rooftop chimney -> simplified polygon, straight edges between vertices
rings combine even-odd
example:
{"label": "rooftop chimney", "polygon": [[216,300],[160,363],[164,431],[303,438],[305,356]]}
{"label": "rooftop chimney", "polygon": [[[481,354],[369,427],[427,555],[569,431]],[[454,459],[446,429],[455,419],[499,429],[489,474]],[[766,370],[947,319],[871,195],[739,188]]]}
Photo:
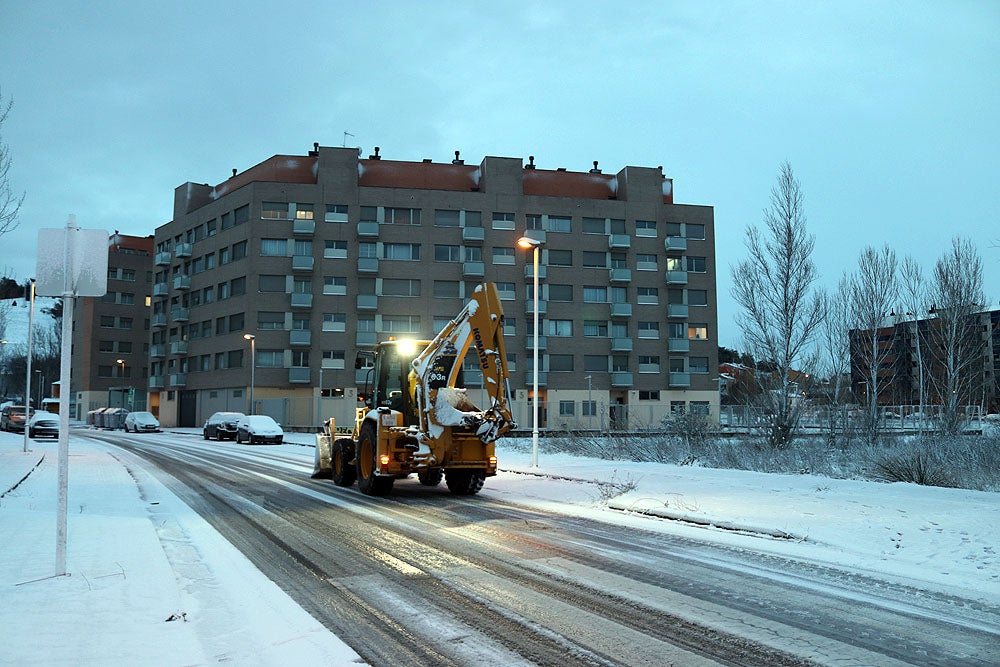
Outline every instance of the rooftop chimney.
{"label": "rooftop chimney", "polygon": [[602,173],[600,169],[598,169],[598,161],[594,160],[596,161],[593,161],[593,169],[591,169],[589,173],[595,174],[599,174]]}
{"label": "rooftop chimney", "polygon": [[523,168],[528,169],[535,169],[534,159],[534,155],[529,155],[529,163]]}
{"label": "rooftop chimney", "polygon": [[379,153],[380,148],[377,146],[375,147],[374,148],[374,153],[373,155],[369,155],[369,159],[375,160],[379,160],[381,159]]}
{"label": "rooftop chimney", "polygon": [[232,175],[234,178],[237,174],[237,170],[238,169],[234,168],[232,170]]}
{"label": "rooftop chimney", "polygon": [[460,159],[460,151],[456,150],[455,153],[455,158],[452,162],[452,164],[460,165],[465,163],[464,162],[464,161]]}

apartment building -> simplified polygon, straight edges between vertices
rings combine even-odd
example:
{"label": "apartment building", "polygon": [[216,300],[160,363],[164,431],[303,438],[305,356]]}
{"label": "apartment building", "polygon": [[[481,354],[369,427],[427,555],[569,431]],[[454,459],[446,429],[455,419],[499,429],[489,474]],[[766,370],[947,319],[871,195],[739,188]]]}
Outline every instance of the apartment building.
{"label": "apartment building", "polygon": [[[718,415],[718,350],[713,208],[674,203],[673,183],[657,168],[627,166],[619,171],[546,169],[518,158],[486,157],[478,164],[466,165],[457,152],[450,162],[387,160],[376,152],[363,159],[355,149],[316,146],[305,155],[277,155],[216,185],[186,183],[175,190],[173,221],[156,229],[150,348],[150,400],[165,425],[194,426],[214,411],[226,409],[270,414],[288,427],[317,425],[323,416],[351,424],[367,371],[355,368],[355,353],[391,336],[429,339],[457,314],[478,282],[496,282],[505,308],[505,334],[517,420],[527,426],[531,419],[534,302],[533,252],[516,247],[523,234],[539,240],[539,392],[543,428],[625,428],[656,423],[672,410],[699,410]],[[464,378],[474,401],[482,382],[471,359]]]}
{"label": "apartment building", "polygon": [[154,236],[142,237],[124,235],[117,232],[108,238],[108,291],[104,297],[83,297],[75,300],[72,363],[71,416],[83,419],[88,411],[101,407],[124,407],[131,410],[145,410],[147,397],[150,298],[152,286]]}

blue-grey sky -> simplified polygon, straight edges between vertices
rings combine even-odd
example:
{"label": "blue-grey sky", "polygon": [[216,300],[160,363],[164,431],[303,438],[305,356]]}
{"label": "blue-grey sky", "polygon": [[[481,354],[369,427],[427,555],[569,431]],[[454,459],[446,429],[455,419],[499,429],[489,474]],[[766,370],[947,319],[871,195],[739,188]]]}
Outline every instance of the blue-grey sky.
{"label": "blue-grey sky", "polygon": [[145,236],[172,217],[172,189],[187,181],[215,184],[277,153],[305,154],[314,143],[360,145],[367,155],[377,144],[386,159],[447,161],[457,149],[469,163],[486,155],[535,157],[539,167],[586,171],[596,159],[606,173],[628,165],[659,166],[674,180],[675,202],[715,206],[721,345],[740,347],[729,290],[731,265],[744,255],[744,228],[760,222],[781,162],[788,159],[801,183],[823,285],[833,285],[866,245],[889,245],[923,263],[928,272],[955,234],[974,239],[984,262],[988,303],[997,308],[1000,289],[1000,2],[562,2],[212,2],[68,2],[0,0],[0,90],[16,104],[3,130],[13,155],[12,184],[27,193],[18,230],[0,240],[0,271],[22,277],[34,274],[38,228],[63,226],[71,212],[82,226]]}

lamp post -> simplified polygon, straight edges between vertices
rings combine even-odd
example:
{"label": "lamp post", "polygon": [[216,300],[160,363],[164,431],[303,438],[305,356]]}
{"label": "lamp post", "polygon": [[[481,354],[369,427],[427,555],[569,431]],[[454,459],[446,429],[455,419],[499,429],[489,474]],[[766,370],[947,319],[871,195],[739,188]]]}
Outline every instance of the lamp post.
{"label": "lamp post", "polygon": [[254,404],[255,372],[255,335],[251,334],[244,334],[244,339],[250,341],[251,349],[251,378],[249,399],[250,407],[247,414],[253,414]]}
{"label": "lamp post", "polygon": [[23,444],[23,451],[28,453],[28,430],[27,425],[30,417],[31,407],[31,370],[33,351],[32,332],[33,334],[33,321],[35,297],[35,278],[30,278],[30,303],[28,333],[28,345],[26,363],[25,392],[25,424]]}
{"label": "lamp post", "polygon": [[37,369],[33,372],[36,374],[38,381],[38,386],[36,394],[40,404],[39,407],[41,407],[41,402],[44,398],[43,391],[44,379],[44,375],[40,369]]}
{"label": "lamp post", "polygon": [[124,384],[125,378],[125,361],[122,359],[117,359],[116,363],[120,365],[121,390],[122,396],[121,402],[121,406],[124,410],[125,405],[126,389]]}
{"label": "lamp post", "polygon": [[592,377],[593,376],[589,375],[585,377],[588,383],[588,430],[592,430],[593,407],[592,398]]}
{"label": "lamp post", "polygon": [[322,404],[323,378],[323,374],[322,359],[319,371],[319,391],[317,399],[317,418],[319,422],[321,433],[323,428],[322,409]]}
{"label": "lamp post", "polygon": [[531,249],[533,253],[533,383],[532,457],[532,467],[538,468],[538,444],[539,430],[538,407],[539,398],[538,394],[539,338],[539,251],[544,242],[525,236],[517,240],[517,245],[523,249]]}

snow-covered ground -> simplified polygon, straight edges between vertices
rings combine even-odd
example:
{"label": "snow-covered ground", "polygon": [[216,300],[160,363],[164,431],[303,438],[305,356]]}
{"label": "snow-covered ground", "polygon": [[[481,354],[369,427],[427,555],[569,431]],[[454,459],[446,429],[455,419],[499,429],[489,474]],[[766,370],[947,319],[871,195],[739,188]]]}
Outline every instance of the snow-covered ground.
{"label": "snow-covered ground", "polygon": [[[243,665],[356,664],[358,656],[307,614],[144,469],[126,470],[118,449],[89,440],[82,429],[71,437],[68,576],[52,577],[55,567],[56,443],[31,441],[29,454],[22,453],[23,437],[0,432],[0,495],[0,535],[5,536],[0,558],[0,622],[5,638],[0,664],[122,664],[167,665],[230,662]],[[1000,499],[997,494],[972,491],[643,463],[613,462],[542,453],[537,471],[530,467],[530,453],[500,446],[501,474],[488,480],[482,495],[580,516],[830,564],[1000,605]],[[302,457],[304,469],[311,469],[312,450],[287,443],[279,448]],[[292,434],[291,442],[310,443],[312,436]],[[27,479],[11,492],[6,492],[28,473]],[[149,437],[194,437],[163,434]]]}

